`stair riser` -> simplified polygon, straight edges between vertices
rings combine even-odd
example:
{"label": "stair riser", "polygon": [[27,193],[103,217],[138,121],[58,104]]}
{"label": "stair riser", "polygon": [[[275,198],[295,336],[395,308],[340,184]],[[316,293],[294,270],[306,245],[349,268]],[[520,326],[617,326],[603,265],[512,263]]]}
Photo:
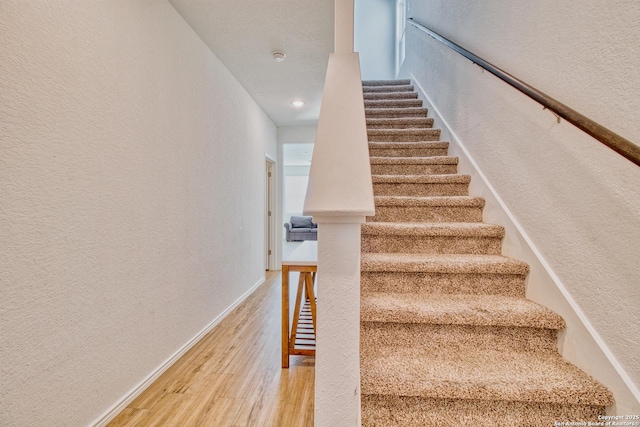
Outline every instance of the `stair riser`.
{"label": "stair riser", "polygon": [[442,206],[376,206],[375,211],[376,213],[374,217],[367,217],[367,221],[376,222],[435,222],[439,223],[444,222],[482,222],[482,208],[476,207]]}
{"label": "stair riser", "polygon": [[445,156],[448,154],[448,149],[444,148],[408,148],[404,149],[398,148],[370,148],[369,152],[370,156],[377,157],[422,157]]}
{"label": "stair riser", "polygon": [[393,80],[362,80],[362,87],[372,87],[387,86],[410,85],[411,83],[410,79],[397,79]]}
{"label": "stair riser", "polygon": [[414,86],[410,85],[395,85],[391,86],[363,86],[363,93],[380,92],[402,92],[400,91],[413,92],[414,90]]}
{"label": "stair riser", "polygon": [[364,108],[395,108],[399,107],[403,108],[408,107],[422,107],[422,100],[416,99],[409,99],[407,100],[402,99],[398,100],[364,100]]}
{"label": "stair riser", "polygon": [[381,272],[361,271],[361,292],[424,293],[447,294],[466,294],[499,295],[515,297],[525,297],[525,275],[497,274],[458,274],[436,273],[390,272]]}
{"label": "stair riser", "polygon": [[365,118],[412,118],[416,117],[425,118],[427,117],[428,111],[426,108],[413,110],[401,109],[387,111],[377,108],[365,108]]}
{"label": "stair riser", "polygon": [[372,174],[377,175],[418,175],[441,174],[453,174],[457,173],[457,164],[377,164],[371,164],[371,170]]}
{"label": "stair riser", "polygon": [[417,99],[419,95],[415,92],[411,92],[406,91],[402,92],[367,92],[363,93],[363,100],[382,100],[405,99]]}
{"label": "stair riser", "polygon": [[362,252],[393,253],[449,254],[488,254],[497,255],[501,254],[501,239],[497,238],[483,237],[463,237],[441,236],[395,236],[373,235],[363,235],[361,248]]}
{"label": "stair riser", "polygon": [[583,420],[598,421],[598,415],[605,415],[605,408],[597,406],[567,405],[540,403],[476,400],[434,399],[411,397],[368,395],[362,394],[362,427],[449,427],[470,426],[485,427],[506,426],[549,427],[568,420]]}
{"label": "stair riser", "polygon": [[389,184],[373,183],[374,196],[412,196],[416,197],[429,196],[468,196],[468,184],[453,184],[449,183],[437,184],[411,184],[407,183]]}
{"label": "stair riser", "polygon": [[453,354],[459,349],[474,348],[478,350],[519,351],[557,353],[557,330],[525,327],[512,327],[465,325],[405,323],[373,322],[362,321],[361,326],[360,348],[362,357],[367,357],[370,351],[377,352],[381,346],[396,346],[400,341],[405,348],[423,347],[427,344],[432,347],[450,349]]}
{"label": "stair riser", "polygon": [[369,133],[368,140],[371,142],[408,142],[431,141],[438,141],[440,138],[440,130],[433,129],[433,130],[418,132],[411,132],[391,134],[373,134]]}
{"label": "stair riser", "polygon": [[425,119],[424,120],[414,121],[400,121],[392,123],[367,123],[367,130],[384,129],[398,129],[421,128],[433,128],[433,120]]}

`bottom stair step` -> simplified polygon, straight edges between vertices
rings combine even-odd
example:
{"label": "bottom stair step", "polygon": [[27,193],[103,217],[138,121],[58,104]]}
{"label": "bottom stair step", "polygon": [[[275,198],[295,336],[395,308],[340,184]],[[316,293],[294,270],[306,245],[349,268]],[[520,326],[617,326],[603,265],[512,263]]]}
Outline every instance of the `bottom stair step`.
{"label": "bottom stair step", "polygon": [[396,396],[408,396],[435,399],[454,399],[512,401],[549,404],[576,405],[603,407],[613,404],[612,394],[603,386],[591,377],[563,359],[558,353],[505,351],[447,346],[430,346],[426,342],[423,347],[395,345],[361,346],[361,386],[363,395]]}
{"label": "bottom stair step", "polygon": [[362,427],[458,427],[463,426],[486,427],[506,426],[539,427],[552,427],[557,423],[570,421],[577,422],[598,422],[598,415],[604,415],[604,410],[600,407],[577,405],[568,405],[532,402],[455,399],[441,399],[399,396],[362,395]]}

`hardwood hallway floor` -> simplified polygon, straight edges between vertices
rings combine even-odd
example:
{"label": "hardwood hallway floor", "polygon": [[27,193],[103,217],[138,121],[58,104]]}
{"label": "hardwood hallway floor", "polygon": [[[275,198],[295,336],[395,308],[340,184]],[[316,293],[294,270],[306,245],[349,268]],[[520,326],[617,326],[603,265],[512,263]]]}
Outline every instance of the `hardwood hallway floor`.
{"label": "hardwood hallway floor", "polygon": [[281,369],[281,272],[267,272],[266,282],[248,298],[117,416],[108,426],[181,426],[235,427],[245,426],[302,427],[313,426],[313,403],[315,360],[311,357],[292,356],[289,369]]}

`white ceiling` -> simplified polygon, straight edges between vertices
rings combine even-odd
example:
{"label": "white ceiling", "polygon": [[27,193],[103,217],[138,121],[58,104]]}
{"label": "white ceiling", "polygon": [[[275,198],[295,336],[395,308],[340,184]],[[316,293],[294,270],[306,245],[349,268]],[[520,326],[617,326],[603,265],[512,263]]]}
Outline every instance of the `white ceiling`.
{"label": "white ceiling", "polygon": [[[333,0],[169,0],[178,12],[219,58],[273,121],[277,126],[293,126],[314,125],[317,121],[329,54],[333,51]],[[284,51],[287,56],[280,64],[272,59],[273,50]],[[302,108],[295,108],[290,104],[295,98],[306,102]]]}

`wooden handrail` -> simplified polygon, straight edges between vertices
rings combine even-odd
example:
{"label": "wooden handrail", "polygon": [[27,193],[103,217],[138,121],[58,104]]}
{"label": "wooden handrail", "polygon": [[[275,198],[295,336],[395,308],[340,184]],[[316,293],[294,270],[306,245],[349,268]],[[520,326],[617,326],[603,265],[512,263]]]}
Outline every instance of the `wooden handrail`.
{"label": "wooden handrail", "polygon": [[531,98],[559,117],[563,118],[575,126],[640,167],[640,146],[628,140],[542,92],[465,49],[411,18],[407,19],[410,24],[426,33],[436,40],[462,55]]}

